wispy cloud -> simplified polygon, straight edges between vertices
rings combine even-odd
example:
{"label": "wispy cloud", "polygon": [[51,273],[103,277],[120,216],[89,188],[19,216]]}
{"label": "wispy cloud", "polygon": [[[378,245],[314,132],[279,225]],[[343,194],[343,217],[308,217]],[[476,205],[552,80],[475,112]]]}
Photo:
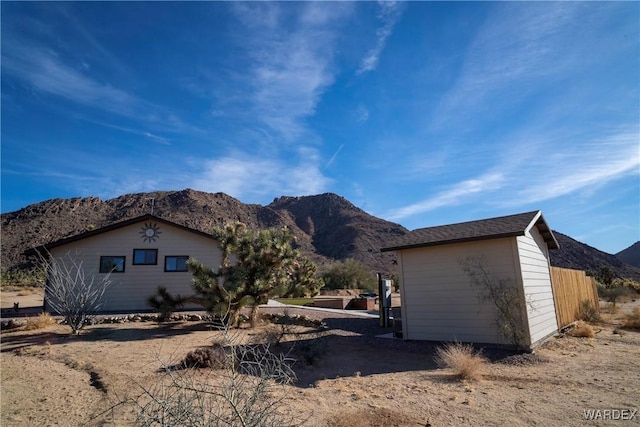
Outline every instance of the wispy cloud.
{"label": "wispy cloud", "polygon": [[[249,107],[255,118],[285,140],[293,140],[308,132],[304,119],[314,114],[322,93],[333,83],[335,71],[333,67],[334,45],[338,33],[337,29],[348,15],[352,6],[341,3],[332,4],[329,8],[326,4],[304,3],[299,7],[283,9],[281,3],[250,3],[235,5],[236,15],[244,25],[239,40],[249,59],[248,73],[245,78],[252,89]],[[296,15],[290,17],[292,9]]]}
{"label": "wispy cloud", "polygon": [[25,42],[21,43],[15,42],[3,48],[3,58],[2,67],[4,71],[27,82],[38,90],[65,98],[73,102],[106,110],[114,113],[125,114],[141,104],[140,100],[126,92],[109,84],[96,81],[76,69],[65,64],[56,52],[48,48],[32,43]]}
{"label": "wispy cloud", "polygon": [[366,55],[362,60],[356,74],[361,75],[376,69],[381,54],[384,49],[388,37],[392,34],[394,26],[400,18],[402,13],[402,7],[401,3],[394,1],[378,1],[379,9],[378,18],[383,25],[376,31],[376,45],[368,51]]}
{"label": "wispy cloud", "polygon": [[369,118],[369,114],[370,114],[368,109],[361,105],[360,105],[356,108],[355,113],[355,117],[357,122],[359,123],[363,123],[367,122]]}
{"label": "wispy cloud", "polygon": [[[93,113],[86,108],[92,109],[96,112],[104,112],[129,119],[170,132],[199,132],[198,128],[181,121],[172,110],[145,100],[126,88],[119,77],[123,75],[130,79],[130,73],[78,23],[74,17],[70,16],[65,21],[76,30],[75,34],[90,47],[84,50],[78,49],[74,50],[68,46],[70,42],[58,36],[51,35],[49,26],[31,18],[27,27],[14,26],[3,30],[3,37],[12,41],[2,46],[2,70],[3,74],[23,83],[34,97],[44,94],[55,96],[70,102],[68,110],[76,111],[83,110],[85,115],[89,116]],[[101,74],[90,65],[92,54],[103,67]],[[162,138],[149,131],[141,134],[162,143]],[[55,16],[67,16],[62,7]],[[100,76],[105,75],[114,75],[114,82]]]}
{"label": "wispy cloud", "polygon": [[491,171],[479,177],[455,184],[422,201],[392,210],[383,216],[390,220],[400,220],[441,208],[474,203],[479,195],[484,195],[483,204],[498,207],[508,207],[516,209],[530,208],[532,204],[570,195],[589,199],[597,189],[622,177],[633,175],[640,175],[640,152],[637,129],[631,128],[623,131],[597,137],[578,145],[571,143],[564,148],[559,141],[569,141],[566,135],[552,137],[548,136],[541,137],[532,136],[520,142],[512,141],[514,147],[496,160],[491,166]]}
{"label": "wispy cloud", "polygon": [[284,194],[291,195],[304,195],[315,194],[325,191],[329,181],[322,173],[319,166],[320,157],[315,149],[302,146],[295,154],[295,158],[289,159],[287,163],[277,158],[269,158],[243,153],[234,153],[228,156],[208,160],[204,164],[203,170],[198,172],[200,178],[195,181],[196,188],[205,191],[217,192],[221,191],[245,201],[260,201],[266,198]]}
{"label": "wispy cloud", "polygon": [[603,136],[581,144],[578,151],[573,144],[570,149],[564,149],[558,144],[553,143],[542,145],[528,155],[522,157],[517,164],[517,171],[512,171],[513,178],[511,186],[519,185],[521,188],[512,188],[514,196],[507,204],[530,204],[584,191],[587,197],[597,188],[621,177],[640,173],[640,148],[638,144],[639,132],[631,130]]}
{"label": "wispy cloud", "polygon": [[581,3],[560,2],[556,3],[501,3],[495,3],[489,18],[479,30],[475,39],[469,44],[459,76],[448,92],[442,97],[433,119],[433,126],[438,129],[451,126],[452,122],[472,124],[488,117],[495,117],[498,112],[515,104],[545,85],[571,67],[585,67],[583,52],[576,52],[588,43],[579,44],[575,42],[578,24],[582,24]]}
{"label": "wispy cloud", "polygon": [[416,203],[403,207],[395,209],[382,216],[393,221],[400,220],[447,206],[453,206],[469,202],[472,197],[485,192],[491,192],[497,190],[503,185],[505,178],[501,173],[489,172],[481,176],[457,183],[446,189],[439,192],[433,196]]}

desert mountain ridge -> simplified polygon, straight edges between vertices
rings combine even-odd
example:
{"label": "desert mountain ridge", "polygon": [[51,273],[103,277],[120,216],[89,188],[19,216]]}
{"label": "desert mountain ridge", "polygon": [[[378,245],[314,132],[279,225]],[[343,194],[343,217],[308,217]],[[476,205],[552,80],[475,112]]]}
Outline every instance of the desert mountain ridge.
{"label": "desert mountain ridge", "polygon": [[640,268],[640,241],[638,241],[633,244],[627,248],[615,254],[616,258],[617,258],[624,263]]}
{"label": "desert mountain ridge", "polygon": [[[372,216],[337,194],[327,193],[318,195],[295,197],[284,196],[274,199],[269,205],[246,204],[224,193],[210,193],[187,189],[177,191],[163,191],[127,194],[104,201],[96,197],[53,199],[29,205],[19,210],[1,214],[2,244],[1,262],[3,270],[23,267],[27,264],[23,254],[25,250],[96,228],[150,213],[173,222],[204,232],[210,232],[213,227],[221,226],[230,221],[241,221],[251,228],[288,227],[296,237],[297,244],[302,253],[321,266],[340,260],[353,258],[366,264],[373,272],[390,273],[395,271],[394,253],[380,253],[380,248],[409,231],[401,225]],[[554,231],[561,248],[551,252],[551,262],[554,266],[596,271],[607,265],[619,276],[640,279],[640,268],[627,265],[613,255],[595,249],[558,232]]]}

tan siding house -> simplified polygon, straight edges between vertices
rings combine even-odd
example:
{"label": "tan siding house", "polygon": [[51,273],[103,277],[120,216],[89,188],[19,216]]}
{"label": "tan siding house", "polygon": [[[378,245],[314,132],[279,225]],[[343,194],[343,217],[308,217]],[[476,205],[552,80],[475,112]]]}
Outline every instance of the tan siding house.
{"label": "tan siding house", "polygon": [[540,212],[536,211],[517,215],[415,230],[381,251],[397,251],[401,294],[403,338],[411,340],[453,341],[509,346],[513,344],[500,334],[497,325],[498,314],[495,304],[482,299],[460,262],[467,258],[482,259],[492,277],[503,279],[516,289],[522,303],[521,324],[526,337],[524,347],[532,349],[557,332],[557,327],[549,264],[549,249],[557,248],[558,244]]}
{"label": "tan siding house", "polygon": [[[192,274],[186,270],[186,260],[191,257],[214,269],[219,267],[222,255],[218,243],[211,235],[185,227],[151,215],[146,215],[54,242],[44,246],[54,258],[60,258],[69,253],[76,259],[83,262],[84,273],[95,272],[98,278],[102,277],[112,270],[110,278],[111,282],[105,297],[104,312],[125,312],[150,311],[147,300],[161,286],[166,287],[171,294],[192,295]],[[47,296],[45,294],[45,309],[47,309]],[[198,306],[188,306],[184,308],[201,308]]]}

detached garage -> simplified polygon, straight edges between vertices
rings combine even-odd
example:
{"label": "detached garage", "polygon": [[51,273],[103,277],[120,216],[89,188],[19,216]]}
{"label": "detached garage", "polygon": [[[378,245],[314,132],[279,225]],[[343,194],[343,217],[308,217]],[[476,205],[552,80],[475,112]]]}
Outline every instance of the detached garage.
{"label": "detached garage", "polygon": [[[559,248],[558,243],[539,210],[515,215],[414,230],[381,251],[396,251],[399,269],[402,311],[402,330],[404,339],[413,340],[453,341],[517,347],[531,350],[558,331],[550,273],[549,250]],[[509,308],[492,296],[484,283],[491,283],[510,296]],[[504,309],[508,311],[510,326],[514,326],[520,336],[517,342],[505,330]]]}

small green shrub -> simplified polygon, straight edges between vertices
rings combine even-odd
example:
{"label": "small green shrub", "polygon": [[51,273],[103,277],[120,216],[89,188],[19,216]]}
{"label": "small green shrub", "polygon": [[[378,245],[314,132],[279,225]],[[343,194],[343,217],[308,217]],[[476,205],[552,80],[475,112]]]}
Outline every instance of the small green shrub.
{"label": "small green shrub", "polygon": [[160,314],[159,319],[161,321],[165,321],[169,320],[173,312],[179,308],[183,307],[187,300],[187,298],[179,295],[173,296],[169,292],[165,287],[158,287],[156,294],[150,296],[147,300],[148,305],[150,306]]}
{"label": "small green shrub", "polygon": [[356,260],[348,258],[343,262],[337,262],[329,266],[321,275],[325,289],[353,289],[376,290],[378,281],[375,276],[366,265]]}
{"label": "small green shrub", "polygon": [[622,302],[631,297],[634,293],[632,289],[625,286],[618,286],[614,287],[598,287],[598,295],[605,300],[615,306],[617,302]]}

